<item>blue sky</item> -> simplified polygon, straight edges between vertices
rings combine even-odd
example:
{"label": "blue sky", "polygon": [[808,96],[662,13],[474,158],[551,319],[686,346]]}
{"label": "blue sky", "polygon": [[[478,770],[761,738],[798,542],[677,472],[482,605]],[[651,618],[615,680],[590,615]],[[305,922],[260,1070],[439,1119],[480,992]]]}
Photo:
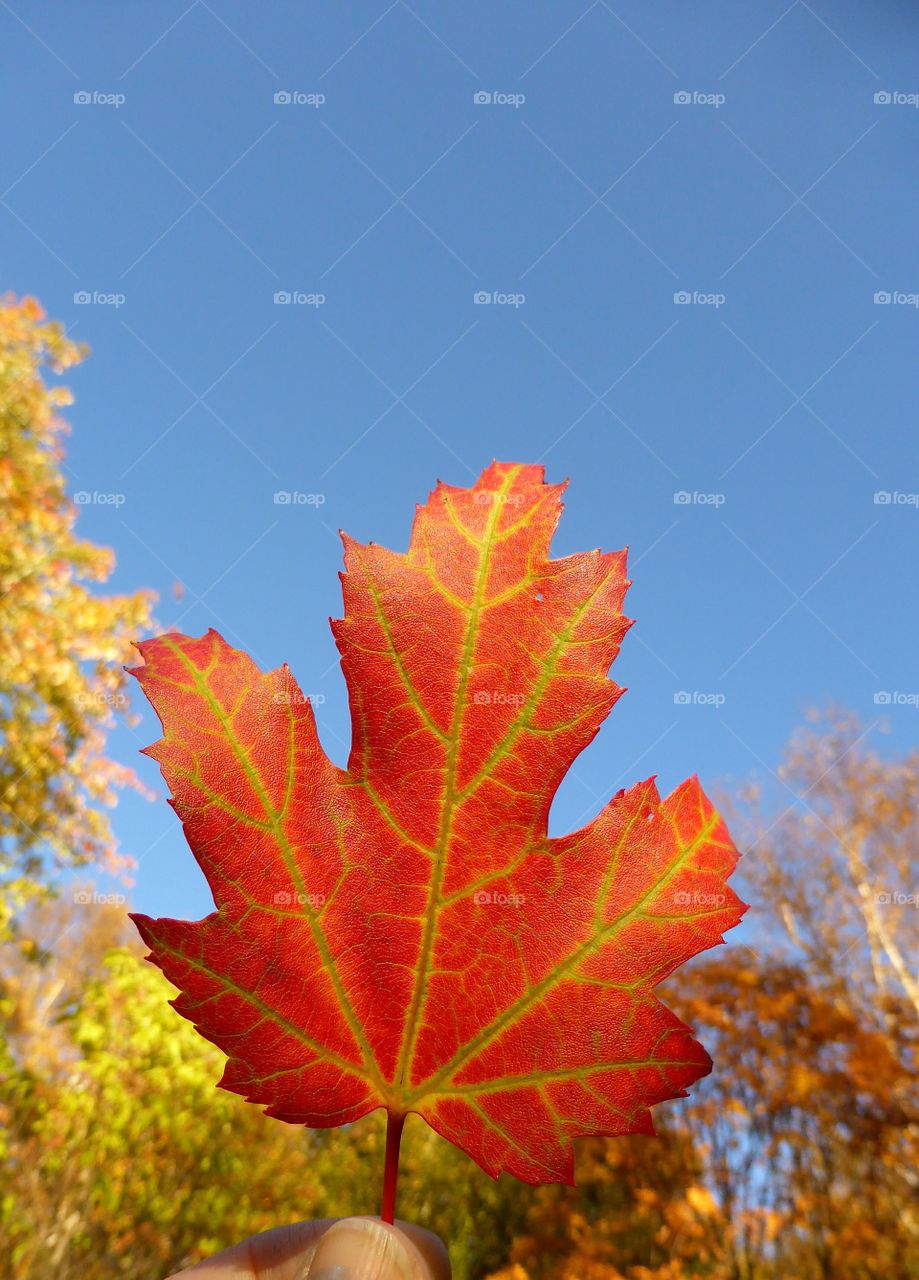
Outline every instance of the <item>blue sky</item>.
{"label": "blue sky", "polygon": [[[544,462],[550,479],[572,479],[555,550],[632,547],[631,631],[614,673],[630,690],[561,790],[552,821],[559,829],[583,822],[615,788],[656,771],[665,790],[695,771],[713,788],[776,766],[781,745],[809,705],[839,700],[871,722],[885,710],[894,749],[916,742],[917,709],[899,699],[879,709],[875,695],[915,692],[917,464],[919,121],[915,15],[905,2],[597,3],[463,4],[245,4],[220,0],[119,6],[3,3],[0,120],[5,160],[0,226],[3,286],[37,295],[94,353],[69,379],[77,395],[68,461],[83,534],[117,549],[117,588],[157,588],[159,622],[196,634],[213,625],[268,666],[287,660],[318,706],[323,740],[338,762],[346,757],[347,705],[326,618],[339,612],[339,529],[404,549],[414,507],[438,478],[462,485],[493,458]],[[168,807],[127,797],[113,819],[122,845],[140,859],[134,899],[145,911],[185,916],[208,910],[206,891]],[[149,713],[136,733],[118,731],[112,748],[156,785],[156,769],[135,751],[157,734]],[[322,501],[275,504],[276,491],[322,496]]]}

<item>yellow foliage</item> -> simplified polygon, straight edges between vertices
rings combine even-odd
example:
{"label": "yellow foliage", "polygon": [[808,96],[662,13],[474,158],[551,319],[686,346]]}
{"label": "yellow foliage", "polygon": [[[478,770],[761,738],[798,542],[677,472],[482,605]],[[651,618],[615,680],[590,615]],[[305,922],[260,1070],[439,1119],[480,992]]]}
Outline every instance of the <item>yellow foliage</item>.
{"label": "yellow foliage", "polygon": [[72,399],[65,388],[45,384],[45,369],[57,375],[84,358],[87,350],[67,339],[60,324],[48,321],[35,299],[0,298],[0,621],[4,637],[0,652],[0,850],[0,932],[43,883],[43,859],[50,855],[62,866],[104,861],[112,871],[125,867],[116,856],[109,824],[98,806],[112,803],[118,788],[135,782],[132,772],[109,762],[104,753],[106,731],[126,704],[122,663],[130,657],[130,641],[150,625],[151,594],[100,596],[88,584],[105,583],[115,565],[112,552],[75,536],[76,509],[66,494],[62,464],[67,424],[56,411]]}
{"label": "yellow foliage", "polygon": [[706,1187],[695,1185],[686,1189],[686,1199],[690,1207],[698,1214],[703,1217],[714,1217],[718,1211],[718,1207],[710,1191]]}

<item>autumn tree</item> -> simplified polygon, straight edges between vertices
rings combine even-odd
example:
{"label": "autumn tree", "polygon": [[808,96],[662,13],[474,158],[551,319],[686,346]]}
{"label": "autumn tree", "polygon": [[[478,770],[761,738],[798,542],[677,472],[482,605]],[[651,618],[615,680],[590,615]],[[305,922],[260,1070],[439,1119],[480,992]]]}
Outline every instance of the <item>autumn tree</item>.
{"label": "autumn tree", "polygon": [[870,731],[844,710],[813,716],[791,739],[777,775],[784,788],[780,804],[766,802],[762,788],[747,793],[740,807],[746,818],[744,871],[757,935],[745,944],[698,964],[671,993],[686,1018],[709,1037],[717,1070],[698,1089],[694,1108],[710,1178],[728,1227],[728,1241],[737,1280],[792,1274],[803,1280],[914,1280],[919,1274],[919,1217],[915,1211],[919,1158],[919,1100],[916,1087],[919,1026],[915,972],[917,917],[911,874],[919,833],[919,751],[884,756],[872,743]]}
{"label": "autumn tree", "polygon": [[802,958],[813,975],[829,985],[845,984],[841,995],[859,1015],[886,1033],[905,1017],[919,1018],[919,980],[915,972],[917,897],[914,880],[916,847],[919,843],[919,750],[885,758],[871,743],[870,731],[848,712],[833,709],[793,734],[778,773],[789,793],[777,817],[755,808],[751,833],[755,856],[750,859],[749,872],[766,918],[779,929],[786,947]]}
{"label": "autumn tree", "polygon": [[0,706],[0,930],[8,925],[13,914],[46,880],[53,867],[108,861],[110,868],[118,865],[104,806],[113,802],[117,787],[133,782],[133,774],[105,757],[105,732],[126,708],[122,664],[130,655],[130,642],[150,624],[150,594],[102,595],[94,588],[108,579],[114,567],[113,552],[76,536],[76,508],[66,494],[63,441],[68,428],[57,410],[71,401],[68,390],[47,380],[83,359],[86,350],[67,338],[59,324],[48,321],[34,299],[0,298]]}
{"label": "autumn tree", "polygon": [[805,967],[750,955],[741,964],[725,955],[701,964],[683,1001],[685,1016],[711,1036],[718,1069],[697,1091],[691,1111],[698,1141],[703,1145],[708,1179],[726,1224],[725,1243],[732,1263],[728,1276],[741,1280],[793,1275],[799,1280],[913,1280],[919,1273],[912,1178],[919,1153],[915,1091],[916,1034],[902,1027],[903,1042],[894,1046],[812,978]]}
{"label": "autumn tree", "polygon": [[688,1277],[727,1280],[725,1226],[714,1198],[705,1183],[706,1169],[687,1114],[674,1114],[668,1105],[658,1110],[658,1137],[589,1138],[577,1144],[577,1187],[545,1186],[526,1196],[526,1218],[509,1244],[507,1264],[490,1276],[489,1280],[648,1280],[683,1280]]}

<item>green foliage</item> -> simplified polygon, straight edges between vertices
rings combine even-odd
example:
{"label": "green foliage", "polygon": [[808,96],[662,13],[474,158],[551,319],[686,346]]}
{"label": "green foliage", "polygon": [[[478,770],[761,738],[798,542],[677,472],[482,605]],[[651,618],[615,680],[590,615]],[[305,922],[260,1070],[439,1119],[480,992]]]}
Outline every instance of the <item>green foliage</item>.
{"label": "green foliage", "polygon": [[56,1069],[43,1079],[25,1063],[30,1045],[5,1045],[0,1100],[10,1120],[17,1157],[3,1169],[1,1272],[9,1278],[123,1276],[153,1280],[250,1234],[303,1214],[317,1195],[302,1132],[276,1124],[213,1085],[214,1071],[220,1072],[222,1056],[176,1017],[166,1002],[170,992],[162,977],[130,950],[120,948],[105,955],[98,973],[72,1003],[68,992],[58,1004],[64,1037]]}

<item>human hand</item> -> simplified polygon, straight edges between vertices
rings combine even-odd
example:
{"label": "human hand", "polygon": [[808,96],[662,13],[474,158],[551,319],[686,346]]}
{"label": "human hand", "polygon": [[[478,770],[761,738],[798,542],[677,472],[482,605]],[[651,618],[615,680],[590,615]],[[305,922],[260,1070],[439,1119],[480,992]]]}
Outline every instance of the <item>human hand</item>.
{"label": "human hand", "polygon": [[250,1238],[171,1278],[196,1276],[202,1280],[450,1280],[450,1266],[444,1246],[437,1237],[422,1228],[404,1222],[391,1227],[375,1217],[315,1220],[275,1229]]}

